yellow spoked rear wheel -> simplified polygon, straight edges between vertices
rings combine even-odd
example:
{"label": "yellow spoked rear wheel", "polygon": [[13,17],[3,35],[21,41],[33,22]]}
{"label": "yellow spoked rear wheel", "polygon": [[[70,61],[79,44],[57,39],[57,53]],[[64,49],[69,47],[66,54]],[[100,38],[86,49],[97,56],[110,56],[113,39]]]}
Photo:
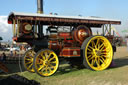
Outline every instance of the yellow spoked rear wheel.
{"label": "yellow spoked rear wheel", "polygon": [[31,49],[31,50],[26,51],[25,55],[24,53],[23,62],[24,66],[27,71],[31,72],[35,72],[33,66],[33,60],[36,53],[35,54],[34,50]]}
{"label": "yellow spoked rear wheel", "polygon": [[51,76],[52,75],[57,71],[59,63],[58,57],[55,52],[51,51],[53,50],[45,49],[47,50],[42,50],[37,53],[34,59],[34,66],[35,72],[41,76]]}
{"label": "yellow spoked rear wheel", "polygon": [[83,62],[86,67],[90,69],[99,71],[102,70],[106,69],[111,64],[113,55],[113,49],[111,43],[110,44],[109,40],[102,36],[92,36],[85,40],[82,46],[83,52],[84,60]]}

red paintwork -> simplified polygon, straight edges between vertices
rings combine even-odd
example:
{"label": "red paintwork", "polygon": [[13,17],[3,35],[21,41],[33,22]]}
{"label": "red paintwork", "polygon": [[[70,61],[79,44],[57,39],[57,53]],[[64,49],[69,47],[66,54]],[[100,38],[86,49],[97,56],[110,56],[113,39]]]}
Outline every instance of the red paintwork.
{"label": "red paintwork", "polygon": [[[83,26],[79,26],[77,29],[71,32],[57,32],[59,33],[55,36],[57,37],[53,37],[53,34],[52,37],[49,38],[48,44],[48,48],[53,50],[56,51],[59,56],[66,57],[80,57],[80,47],[84,40],[92,34],[92,32],[90,31],[91,30]],[[20,29],[23,29],[19,32],[21,33],[19,37],[14,37],[13,40],[16,41],[27,41],[29,39],[33,39],[33,35],[27,35],[31,32],[26,32],[25,29],[24,30],[26,24],[29,24],[27,23],[26,23],[22,25]],[[42,41],[41,43],[43,43]]]}
{"label": "red paintwork", "polygon": [[18,40],[17,37],[13,37],[13,41],[17,41]]}
{"label": "red paintwork", "polygon": [[73,39],[71,33],[67,32],[60,32],[62,33],[58,33],[58,38],[62,39],[60,38],[64,39],[64,42],[65,46],[63,47],[71,47],[72,42],[73,44]]}
{"label": "red paintwork", "polygon": [[57,49],[56,50],[62,49],[62,48],[58,41],[49,41],[49,45],[48,48],[53,50]]}
{"label": "red paintwork", "polygon": [[74,30],[73,35],[74,40],[80,43],[80,46],[82,44],[85,39],[92,35],[92,32],[89,27],[88,29],[86,26],[81,25],[77,27],[78,28]]}
{"label": "red paintwork", "polygon": [[70,33],[68,32],[62,32],[58,33],[58,36],[62,37],[66,37],[70,36]]}
{"label": "red paintwork", "polygon": [[78,47],[72,47],[68,48],[70,47],[66,47],[61,50],[63,51],[61,51],[59,56],[66,57],[79,57],[80,55],[80,48]]}
{"label": "red paintwork", "polygon": [[66,40],[66,38],[71,37],[71,33],[67,32],[60,32],[59,34],[58,32],[58,37],[60,38],[64,38],[62,39]]}
{"label": "red paintwork", "polygon": [[12,21],[8,21],[8,24],[12,24]]}

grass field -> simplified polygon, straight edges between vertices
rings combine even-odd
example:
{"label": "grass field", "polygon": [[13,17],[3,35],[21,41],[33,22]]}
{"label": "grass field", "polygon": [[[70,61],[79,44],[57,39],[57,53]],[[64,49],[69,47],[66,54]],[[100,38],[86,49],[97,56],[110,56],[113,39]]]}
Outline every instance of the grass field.
{"label": "grass field", "polygon": [[116,67],[112,68],[109,68],[103,71],[92,71],[85,68],[86,69],[81,69],[71,68],[68,64],[60,65],[60,66],[56,74],[52,76],[48,77],[41,77],[35,73],[31,73],[26,71],[22,72],[20,72],[19,67],[19,65],[7,65],[11,72],[11,73],[7,75],[3,74],[0,75],[0,78],[10,75],[14,74],[18,74],[27,78],[30,80],[35,80],[41,83],[41,85],[128,85],[128,51],[126,51],[126,47],[118,47],[117,51],[114,56],[114,62],[115,60]]}

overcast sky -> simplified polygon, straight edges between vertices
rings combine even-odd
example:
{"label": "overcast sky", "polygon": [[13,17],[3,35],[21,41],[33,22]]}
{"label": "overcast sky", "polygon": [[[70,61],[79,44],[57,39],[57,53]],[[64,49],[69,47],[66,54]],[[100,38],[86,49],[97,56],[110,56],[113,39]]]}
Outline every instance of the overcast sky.
{"label": "overcast sky", "polygon": [[[128,0],[44,0],[44,13],[47,14],[52,13],[50,12],[57,13],[60,15],[73,16],[83,15],[81,16],[97,16],[112,19],[117,19],[122,21],[122,24],[117,26],[115,26],[118,32],[122,35],[124,35],[124,34],[120,32],[125,29],[128,29]],[[12,39],[12,32],[11,25],[8,25],[7,22],[7,16],[8,16],[10,12],[14,11],[19,12],[28,12],[33,13],[37,12],[37,3],[36,5],[37,0],[1,0],[0,3],[0,36],[1,36],[7,41]]]}

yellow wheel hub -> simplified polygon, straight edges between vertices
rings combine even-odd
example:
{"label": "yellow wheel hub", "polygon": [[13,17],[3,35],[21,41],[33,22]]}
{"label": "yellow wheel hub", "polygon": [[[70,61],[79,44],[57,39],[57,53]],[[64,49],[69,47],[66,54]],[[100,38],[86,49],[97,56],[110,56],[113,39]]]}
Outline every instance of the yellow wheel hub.
{"label": "yellow wheel hub", "polygon": [[24,58],[24,66],[27,71],[31,72],[35,72],[33,66],[33,61],[35,54],[36,53],[32,50],[29,50],[25,53]]}
{"label": "yellow wheel hub", "polygon": [[48,50],[42,50],[38,52],[34,60],[34,68],[37,73],[42,76],[48,76],[52,75],[56,72],[58,68],[59,62],[57,55],[56,56],[55,52],[52,51],[47,49]]}
{"label": "yellow wheel hub", "polygon": [[111,63],[113,54],[113,50],[110,42],[109,41],[109,40],[102,36],[95,36],[91,38],[90,38],[87,43],[85,47],[84,54],[85,52],[84,57],[85,55],[85,61],[83,62],[86,62],[87,66],[93,70],[98,70],[96,71],[101,70],[103,70],[107,68]]}

